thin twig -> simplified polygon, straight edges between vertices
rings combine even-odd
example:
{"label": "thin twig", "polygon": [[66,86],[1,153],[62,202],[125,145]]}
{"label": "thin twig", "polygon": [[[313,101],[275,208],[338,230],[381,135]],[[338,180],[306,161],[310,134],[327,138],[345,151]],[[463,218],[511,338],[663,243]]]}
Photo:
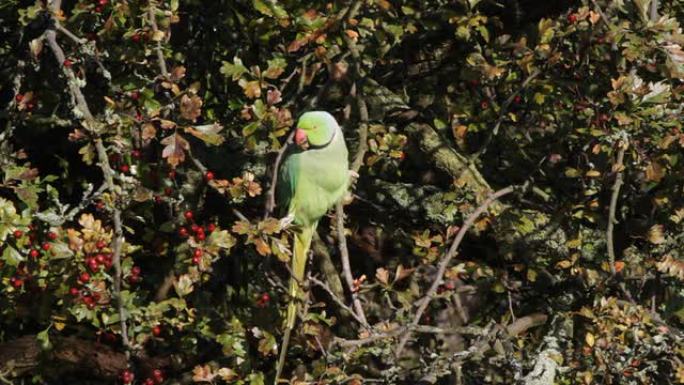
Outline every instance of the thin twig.
{"label": "thin twig", "polygon": [[266,202],[263,218],[265,219],[269,217],[273,212],[276,206],[275,198],[277,181],[278,180],[280,163],[281,163],[285,152],[292,141],[294,136],[295,130],[292,130],[279,150],[272,169],[272,173],[271,180],[268,192],[267,191]]}
{"label": "thin twig", "polygon": [[627,145],[621,141],[618,144],[618,148],[617,159],[614,168],[616,175],[614,183],[612,187],[612,193],[610,202],[608,223],[606,231],[607,249],[611,273],[613,276],[616,273],[615,266],[616,257],[614,247],[613,230],[616,220],[615,215],[621,186],[623,182],[624,156]]}
{"label": "thin twig", "polygon": [[362,325],[367,328],[369,327],[362,305],[358,296],[357,290],[354,289],[354,279],[351,270],[344,226],[344,220],[343,203],[339,201],[336,207],[336,226],[343,271],[343,275],[349,290],[352,296],[352,300],[356,315],[362,320]]}
{"label": "thin twig", "polygon": [[438,271],[432,284],[425,295],[419,302],[418,308],[414,316],[409,328],[400,340],[395,350],[395,354],[398,358],[403,351],[405,345],[411,336],[411,327],[418,325],[423,314],[434,297],[443,279],[445,273],[452,258],[456,256],[459,247],[466,233],[475,222],[476,219],[488,209],[491,204],[502,197],[515,191],[520,187],[517,186],[510,186],[497,191],[488,197],[474,212],[469,215],[457,234],[448,251],[441,259],[438,265]]}
{"label": "thin twig", "polygon": [[[156,55],[161,74],[165,78],[169,76],[167,68],[162,48],[161,41],[157,40],[154,48]],[[148,17],[153,33],[153,37],[159,31],[156,20],[156,1],[149,1]]]}
{"label": "thin twig", "polygon": [[335,302],[344,310],[350,313],[354,319],[356,319],[361,325],[367,322],[358,316],[355,311],[348,307],[344,302],[344,301],[337,296],[328,285],[314,277],[310,275],[309,281],[315,285],[320,287],[328,293],[333,300]]}

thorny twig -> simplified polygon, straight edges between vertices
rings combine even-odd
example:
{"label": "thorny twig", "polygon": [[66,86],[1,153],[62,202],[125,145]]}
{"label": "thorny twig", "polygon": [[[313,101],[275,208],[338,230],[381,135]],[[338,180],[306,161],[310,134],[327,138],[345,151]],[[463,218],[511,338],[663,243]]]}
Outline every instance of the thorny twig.
{"label": "thorny twig", "polygon": [[[161,41],[157,40],[156,44],[154,45],[154,49],[157,56],[157,59],[161,74],[165,78],[169,76],[167,68],[162,48]],[[149,4],[148,15],[149,21],[153,32],[156,36],[159,31],[156,20],[156,1],[150,1]]]}
{"label": "thorny twig", "polygon": [[451,260],[457,254],[458,248],[466,233],[475,222],[476,219],[488,209],[491,204],[502,197],[515,191],[520,187],[516,186],[510,186],[497,191],[488,197],[474,212],[469,215],[457,234],[448,251],[441,259],[438,265],[438,271],[432,284],[425,295],[419,302],[418,308],[414,315],[409,328],[403,335],[396,347],[395,354],[398,358],[403,351],[405,345],[411,336],[411,327],[419,324],[420,319],[435,295]]}

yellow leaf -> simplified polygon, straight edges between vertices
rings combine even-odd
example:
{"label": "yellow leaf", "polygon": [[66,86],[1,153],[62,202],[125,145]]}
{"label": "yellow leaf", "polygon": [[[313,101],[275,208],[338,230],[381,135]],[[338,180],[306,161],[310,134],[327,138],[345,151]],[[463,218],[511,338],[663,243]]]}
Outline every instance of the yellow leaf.
{"label": "yellow leaf", "polygon": [[593,178],[600,177],[601,175],[601,173],[599,171],[595,170],[588,170],[585,175],[588,177]]}
{"label": "yellow leaf", "polygon": [[376,279],[382,283],[383,285],[387,285],[388,283],[389,277],[389,273],[386,269],[381,267],[381,268],[376,269],[376,273],[375,275]]}
{"label": "yellow leaf", "polygon": [[656,224],[649,229],[647,238],[650,243],[655,244],[661,244],[665,242],[664,231],[664,226],[659,224]]}
{"label": "yellow leaf", "polygon": [[595,338],[592,333],[590,333],[588,332],[585,337],[585,342],[586,342],[588,346],[593,347],[595,343]]}

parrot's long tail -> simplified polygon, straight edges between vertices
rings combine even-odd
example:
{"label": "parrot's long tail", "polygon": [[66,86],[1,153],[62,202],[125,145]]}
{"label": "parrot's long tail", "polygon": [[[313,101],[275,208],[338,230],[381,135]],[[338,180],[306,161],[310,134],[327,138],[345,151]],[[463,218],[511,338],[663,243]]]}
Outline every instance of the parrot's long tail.
{"label": "parrot's long tail", "polygon": [[284,365],[290,338],[291,332],[294,327],[297,315],[298,302],[302,297],[302,291],[299,283],[303,281],[307,262],[308,253],[315,230],[315,226],[301,228],[300,231],[295,232],[292,263],[292,276],[289,283],[289,291],[290,301],[288,305],[285,329],[278,362],[276,369],[276,375],[274,384],[277,385]]}

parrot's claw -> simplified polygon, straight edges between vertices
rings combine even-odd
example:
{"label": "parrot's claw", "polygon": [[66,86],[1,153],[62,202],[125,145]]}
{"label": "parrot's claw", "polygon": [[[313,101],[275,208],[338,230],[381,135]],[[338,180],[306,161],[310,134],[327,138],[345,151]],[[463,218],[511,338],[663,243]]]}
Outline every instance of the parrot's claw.
{"label": "parrot's claw", "polygon": [[352,180],[355,180],[359,178],[359,173],[353,170],[349,170],[349,175]]}
{"label": "parrot's claw", "polygon": [[292,223],[294,220],[294,214],[288,214],[287,216],[280,219],[280,225],[281,229],[285,229],[289,227]]}

